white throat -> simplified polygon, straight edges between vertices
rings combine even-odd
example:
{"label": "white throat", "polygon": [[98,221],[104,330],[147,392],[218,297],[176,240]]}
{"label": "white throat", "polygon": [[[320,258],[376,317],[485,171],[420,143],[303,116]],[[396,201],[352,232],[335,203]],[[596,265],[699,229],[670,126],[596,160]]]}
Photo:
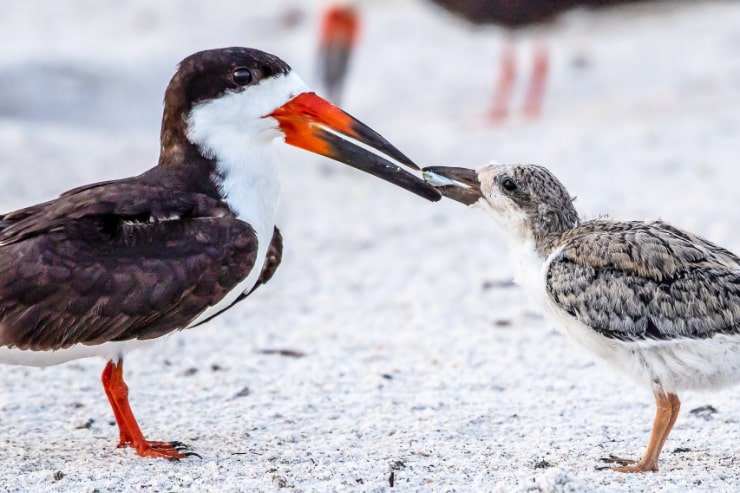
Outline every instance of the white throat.
{"label": "white throat", "polygon": [[259,276],[273,234],[278,206],[280,187],[278,159],[274,141],[285,137],[274,118],[264,117],[308,89],[297,75],[289,72],[262,81],[241,91],[228,92],[221,96],[194,106],[187,119],[187,139],[201,149],[206,156],[216,161],[217,175],[212,178],[219,186],[222,197],[237,217],[251,225],[257,235],[258,249],[255,266],[245,279],[217,305],[206,310],[192,324],[197,323],[228,307],[240,293],[251,290]]}
{"label": "white throat", "polygon": [[273,141],[284,137],[275,118],[264,117],[308,89],[303,81],[292,72],[262,80],[258,85],[248,87],[241,91],[229,92],[219,97],[197,105],[191,111],[187,120],[188,127],[187,138],[199,147],[207,156],[216,159],[218,176],[213,180],[220,185],[222,196],[239,218],[251,224],[258,234],[267,232],[271,237],[278,203],[280,187],[278,161]]}
{"label": "white throat", "polygon": [[486,199],[482,198],[472,205],[482,210],[493,217],[506,239],[514,270],[514,281],[524,289],[531,303],[539,310],[544,311],[547,298],[545,287],[545,275],[548,258],[540,256],[536,249],[536,243],[532,232],[526,225],[526,217],[521,213],[510,208],[501,212],[493,208]]}

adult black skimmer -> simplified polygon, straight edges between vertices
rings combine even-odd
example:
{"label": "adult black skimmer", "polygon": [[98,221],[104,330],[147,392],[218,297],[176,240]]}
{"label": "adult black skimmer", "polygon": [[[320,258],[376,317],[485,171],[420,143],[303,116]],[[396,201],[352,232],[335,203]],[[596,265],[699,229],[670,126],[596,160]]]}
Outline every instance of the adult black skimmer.
{"label": "adult black skimmer", "polygon": [[660,453],[679,414],[680,403],[677,392],[689,389],[707,390],[740,382],[740,257],[700,237],[660,221],[635,221],[625,222],[602,219],[581,222],[566,189],[546,168],[533,165],[488,165],[475,171],[462,168],[431,167],[425,169],[425,177],[445,195],[465,204],[480,207],[493,216],[506,232],[514,254],[518,280],[541,310],[584,347],[653,391],[657,409],[647,450],[639,461],[612,460],[622,465],[614,469],[623,472],[657,471]]}
{"label": "adult black skimmer", "polygon": [[432,201],[441,198],[435,189],[379,155],[345,139],[357,141],[414,169],[415,165],[375,131],[309,91],[299,77],[278,57],[253,49],[236,47],[198,52],[184,59],[166,89],[161,134],[161,149],[158,165],[139,176],[87,185],[66,192],[57,199],[0,216],[0,363],[45,366],[96,355],[109,359],[101,378],[120,431],[120,446],[132,446],[140,456],[176,459],[187,456],[178,442],[146,441],[130,409],[123,374],[123,354],[133,347],[172,332],[202,324],[249,295],[257,286],[268,281],[281,261],[282,239],[274,223],[279,185],[273,141],[284,136],[286,143],[329,157],[379,177]]}

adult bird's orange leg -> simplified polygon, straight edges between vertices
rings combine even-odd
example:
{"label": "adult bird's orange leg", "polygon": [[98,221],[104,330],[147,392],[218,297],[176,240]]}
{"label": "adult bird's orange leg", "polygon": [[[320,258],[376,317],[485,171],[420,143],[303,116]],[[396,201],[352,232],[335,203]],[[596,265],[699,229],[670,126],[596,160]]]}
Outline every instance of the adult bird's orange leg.
{"label": "adult bird's orange leg", "polygon": [[180,452],[184,447],[180,442],[167,442],[147,441],[144,437],[132,412],[128,400],[128,388],[123,378],[123,360],[121,359],[116,363],[109,361],[102,374],[101,379],[119,428],[120,436],[119,447],[129,446],[135,448],[139,456],[163,458],[171,460],[177,460],[192,455],[198,455],[191,452]]}
{"label": "adult bird's orange leg", "polygon": [[132,440],[130,435],[125,427],[121,426],[124,420],[116,404],[112,394],[109,389],[114,366],[113,362],[109,360],[101,376],[101,380],[115,417],[116,423],[118,424],[120,437],[118,446],[121,447],[130,445]]}
{"label": "adult bird's orange leg", "polygon": [[678,416],[680,408],[680,402],[676,394],[667,394],[661,389],[656,389],[654,392],[656,403],[656,414],[650,438],[647,449],[641,460],[634,464],[613,468],[612,470],[619,472],[637,472],[658,471],[658,459],[667,438]]}
{"label": "adult bird's orange leg", "polygon": [[539,116],[541,112],[542,102],[546,85],[549,69],[549,55],[548,50],[545,44],[541,43],[535,49],[532,72],[523,110],[526,117],[531,118],[535,118]]}

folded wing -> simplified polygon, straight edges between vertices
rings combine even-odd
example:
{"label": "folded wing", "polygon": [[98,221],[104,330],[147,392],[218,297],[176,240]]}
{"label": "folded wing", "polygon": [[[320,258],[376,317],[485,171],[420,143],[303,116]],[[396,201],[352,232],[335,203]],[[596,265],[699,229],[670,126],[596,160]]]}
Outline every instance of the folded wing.
{"label": "folded wing", "polygon": [[562,249],[552,259],[546,272],[546,286],[550,298],[569,314],[606,337],[621,340],[667,340],[683,338],[710,338],[717,334],[740,333],[740,259],[732,253],[701,238],[661,222],[644,223],[640,222],[611,223],[592,221],[569,233]]}
{"label": "folded wing", "polygon": [[151,339],[184,327],[207,307],[216,303],[255,267],[258,238],[249,225],[237,219],[222,202],[202,194],[184,193],[131,179],[104,183],[69,192],[56,200],[4,215],[0,219],[0,345],[36,350],[60,349],[79,343],[93,345],[112,340]]}

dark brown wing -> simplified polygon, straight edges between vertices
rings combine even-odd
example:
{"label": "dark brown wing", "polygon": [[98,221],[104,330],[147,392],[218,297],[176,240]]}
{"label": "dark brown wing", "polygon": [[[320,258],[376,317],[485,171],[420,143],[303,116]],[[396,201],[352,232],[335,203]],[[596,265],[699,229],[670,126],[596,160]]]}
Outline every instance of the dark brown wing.
{"label": "dark brown wing", "polygon": [[[283,247],[282,236],[278,228],[275,227],[272,239],[267,251],[264,263],[259,277],[252,289],[239,295],[229,307],[245,299],[254,292],[257,288],[271,279],[281,262]],[[198,322],[198,324],[190,326],[190,328],[201,325],[209,321],[220,313],[220,312]]]}
{"label": "dark brown wing", "polygon": [[280,264],[282,259],[283,249],[283,239],[279,229],[275,226],[274,232],[265,260],[260,276],[254,287],[246,294],[240,296],[236,301],[240,301],[251,293],[260,286],[268,282],[273,276]]}
{"label": "dark brown wing", "polygon": [[252,270],[255,263],[257,239],[251,227],[234,216],[223,203],[206,196],[166,190],[129,180],[104,184],[61,197],[57,200],[5,215],[0,222],[0,344],[35,350],[59,349],[79,343],[96,344],[113,340],[150,339],[184,327],[207,307],[216,303]]}
{"label": "dark brown wing", "polygon": [[150,184],[134,178],[90,185],[69,191],[57,199],[12,212],[1,216],[0,245],[16,242],[38,234],[44,234],[79,220],[97,219],[110,221],[114,224],[121,221],[138,221],[142,222],[233,215],[226,205],[204,194],[190,193]]}

